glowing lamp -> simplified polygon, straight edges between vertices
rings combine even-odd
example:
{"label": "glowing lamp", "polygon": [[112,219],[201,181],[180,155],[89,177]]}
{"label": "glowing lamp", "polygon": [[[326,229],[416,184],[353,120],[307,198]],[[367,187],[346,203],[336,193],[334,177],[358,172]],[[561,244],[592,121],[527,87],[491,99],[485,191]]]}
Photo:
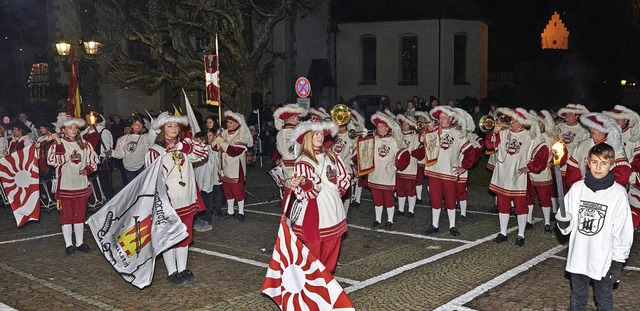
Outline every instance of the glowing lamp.
{"label": "glowing lamp", "polygon": [[68,43],[65,42],[61,42],[56,44],[56,49],[59,56],[68,56],[70,53],[71,45]]}
{"label": "glowing lamp", "polygon": [[96,41],[86,41],[82,43],[84,44],[85,52],[89,55],[94,55],[98,53],[102,45],[102,44]]}

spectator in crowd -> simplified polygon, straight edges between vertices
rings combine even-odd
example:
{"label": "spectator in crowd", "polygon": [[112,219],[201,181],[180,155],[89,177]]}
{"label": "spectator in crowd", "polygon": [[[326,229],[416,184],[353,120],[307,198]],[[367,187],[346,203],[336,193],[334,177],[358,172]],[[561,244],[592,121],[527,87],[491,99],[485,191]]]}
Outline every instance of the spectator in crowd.
{"label": "spectator in crowd", "polygon": [[28,134],[31,133],[31,129],[24,124],[20,121],[15,121],[12,126],[12,134],[13,138],[9,143],[9,153],[12,153],[18,150],[20,150],[30,145],[34,142]]}
{"label": "spectator in crowd", "polygon": [[407,109],[403,114],[406,118],[415,119],[415,113],[416,111],[415,106],[415,102],[412,100],[408,100],[406,103]]}
{"label": "spectator in crowd", "polygon": [[122,159],[124,169],[125,179],[123,180],[125,185],[132,181],[144,168],[144,157],[148,150],[153,145],[153,141],[148,133],[144,134],[143,131],[144,127],[143,120],[136,116],[132,116],[133,122],[131,125],[131,133],[125,135],[121,137],[118,140],[114,149],[111,155],[113,158]]}
{"label": "spectator in crowd", "polygon": [[405,111],[401,102],[397,101],[395,105],[395,109],[392,111],[394,115],[397,115],[404,114]]}
{"label": "spectator in crowd", "polygon": [[24,112],[20,112],[18,115],[18,120],[23,123],[28,127],[30,131],[28,134],[32,141],[36,141],[37,137],[38,137],[38,133],[36,128],[32,122],[28,120],[28,115]]}

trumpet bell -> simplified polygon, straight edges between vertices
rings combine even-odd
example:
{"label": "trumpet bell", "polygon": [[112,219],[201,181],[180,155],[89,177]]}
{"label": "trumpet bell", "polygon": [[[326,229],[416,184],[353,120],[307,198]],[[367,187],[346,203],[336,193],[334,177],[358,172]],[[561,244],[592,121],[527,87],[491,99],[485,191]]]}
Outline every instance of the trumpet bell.
{"label": "trumpet bell", "polygon": [[495,126],[495,122],[494,118],[488,115],[483,115],[485,116],[482,116],[478,123],[478,128],[484,133],[486,133],[492,130]]}
{"label": "trumpet bell", "polygon": [[335,122],[338,126],[341,126],[346,124],[350,122],[351,117],[351,113],[349,108],[345,105],[341,104],[336,104],[330,111],[330,115],[331,121]]}

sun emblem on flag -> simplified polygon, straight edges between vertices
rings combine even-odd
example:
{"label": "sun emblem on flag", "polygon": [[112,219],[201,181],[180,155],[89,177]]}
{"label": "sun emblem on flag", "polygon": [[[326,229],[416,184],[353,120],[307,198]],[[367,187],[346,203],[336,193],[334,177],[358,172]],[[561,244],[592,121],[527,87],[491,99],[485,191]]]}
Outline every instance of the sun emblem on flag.
{"label": "sun emblem on flag", "polygon": [[11,154],[0,160],[0,181],[10,202],[19,227],[31,219],[38,219],[39,207],[39,173],[37,165],[35,144],[32,145]]}
{"label": "sun emblem on flag", "polygon": [[331,310],[336,309],[353,310],[353,305],[344,291],[322,263],[316,259],[296,236],[292,234],[291,229],[282,219],[281,224],[270,264],[261,291],[271,297],[283,310]]}

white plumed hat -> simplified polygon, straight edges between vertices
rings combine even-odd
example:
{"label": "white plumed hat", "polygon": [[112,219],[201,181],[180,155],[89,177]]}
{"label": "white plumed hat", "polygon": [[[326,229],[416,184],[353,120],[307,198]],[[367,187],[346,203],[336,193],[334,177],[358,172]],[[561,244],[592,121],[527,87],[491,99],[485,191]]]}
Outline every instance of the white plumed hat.
{"label": "white plumed hat", "polygon": [[587,127],[595,129],[603,133],[607,133],[607,143],[617,150],[622,147],[621,136],[621,129],[614,119],[601,113],[593,112],[595,113],[588,113],[580,116],[580,122]]}

